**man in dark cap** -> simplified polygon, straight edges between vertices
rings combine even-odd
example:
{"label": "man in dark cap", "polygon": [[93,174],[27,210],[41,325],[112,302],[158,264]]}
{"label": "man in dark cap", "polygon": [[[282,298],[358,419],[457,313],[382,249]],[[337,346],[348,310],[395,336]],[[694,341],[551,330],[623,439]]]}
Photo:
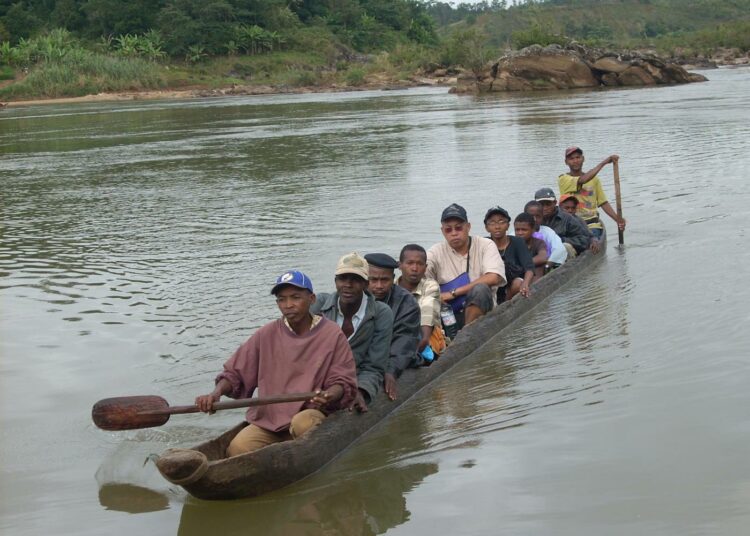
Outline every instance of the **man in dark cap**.
{"label": "man in dark cap", "polygon": [[369,265],[369,290],[377,300],[386,304],[390,307],[393,314],[393,326],[388,363],[384,377],[384,386],[386,394],[391,400],[395,400],[397,396],[397,380],[406,368],[415,367],[419,365],[417,349],[421,336],[419,307],[413,296],[406,289],[394,284],[394,271],[398,266],[398,262],[387,254],[379,253],[365,254],[365,258]]}
{"label": "man in dark cap", "polygon": [[433,245],[427,252],[427,265],[426,276],[437,281],[441,290],[441,301],[451,306],[459,329],[490,311],[495,305],[497,288],[506,284],[504,263],[493,241],[484,237],[470,235],[471,225],[468,220],[466,210],[458,204],[451,204],[442,211],[441,218],[441,231],[446,241]]}
{"label": "man in dark cap", "polygon": [[542,223],[556,232],[561,238],[565,247],[568,252],[568,258],[572,258],[586,250],[592,242],[593,236],[582,220],[575,217],[560,209],[557,205],[557,200],[554,191],[550,188],[540,188],[535,194],[535,200],[542,205]]}
{"label": "man in dark cap", "polygon": [[484,220],[485,228],[489,234],[489,238],[495,243],[505,265],[505,277],[508,283],[505,287],[499,287],[497,294],[498,303],[511,299],[518,293],[525,297],[529,296],[530,288],[534,275],[534,262],[524,239],[507,234],[511,221],[509,213],[503,208],[498,205],[489,209],[485,215]]}

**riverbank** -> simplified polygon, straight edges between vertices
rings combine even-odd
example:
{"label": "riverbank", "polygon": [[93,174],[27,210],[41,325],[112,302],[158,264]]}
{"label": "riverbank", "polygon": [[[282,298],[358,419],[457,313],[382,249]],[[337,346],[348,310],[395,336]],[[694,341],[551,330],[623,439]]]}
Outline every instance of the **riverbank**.
{"label": "riverbank", "polygon": [[328,93],[353,92],[377,90],[397,90],[418,87],[452,87],[458,81],[455,75],[461,71],[439,69],[430,74],[422,73],[406,78],[395,78],[384,75],[373,75],[357,86],[338,83],[295,86],[285,85],[270,85],[233,84],[217,87],[213,85],[194,85],[184,88],[170,88],[151,90],[140,90],[109,92],[80,96],[14,100],[0,103],[2,106],[13,107],[37,105],[77,103],[175,99],[210,98],[228,96],[239,96],[291,94]]}
{"label": "riverbank", "polygon": [[[373,64],[364,63],[361,68],[369,68],[371,72],[353,77],[353,83],[347,83],[343,77],[317,76],[314,84],[300,85],[276,78],[273,83],[262,84],[226,82],[235,78],[223,79],[215,76],[188,78],[184,69],[178,73],[172,73],[170,80],[181,85],[159,89],[150,89],[103,92],[89,95],[31,98],[0,102],[0,107],[77,103],[132,101],[145,100],[211,98],[229,96],[272,95],[351,92],[379,90],[397,90],[418,87],[444,87],[448,89],[456,87],[460,78],[472,78],[468,70],[461,68],[448,68],[438,65],[418,69],[412,74],[385,69],[375,70]],[[641,55],[646,54],[681,66],[685,69],[706,69],[740,67],[750,64],[750,57],[738,49],[718,49],[711,54],[695,56],[676,54],[669,56],[658,56],[653,49],[638,49],[635,53]],[[14,81],[5,81],[0,87],[8,85]]]}

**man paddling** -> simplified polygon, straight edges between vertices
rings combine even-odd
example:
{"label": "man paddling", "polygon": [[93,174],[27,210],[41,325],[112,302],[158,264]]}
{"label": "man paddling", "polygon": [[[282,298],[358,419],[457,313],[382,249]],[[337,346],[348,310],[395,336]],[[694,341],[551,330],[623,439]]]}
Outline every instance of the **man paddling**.
{"label": "man paddling", "polygon": [[626,220],[619,217],[606,198],[600,180],[597,175],[607,164],[619,162],[619,155],[613,155],[609,156],[587,172],[583,172],[584,157],[582,149],[576,145],[565,149],[565,162],[570,172],[559,175],[558,182],[560,194],[570,194],[575,196],[578,201],[576,213],[586,224],[593,235],[599,241],[603,233],[603,225],[599,217],[598,208],[602,209],[617,225],[619,230],[625,230]]}
{"label": "man paddling", "polygon": [[400,286],[394,285],[395,275],[395,270],[398,266],[398,262],[387,254],[379,253],[365,254],[369,267],[369,290],[378,301],[387,304],[393,313],[393,324],[389,358],[384,377],[384,388],[387,395],[391,400],[395,400],[397,396],[397,380],[405,369],[416,367],[420,364],[418,360],[417,349],[421,337],[420,324],[420,313],[418,305],[412,294]]}
{"label": "man paddling", "polygon": [[434,279],[439,283],[441,291],[441,301],[450,305],[456,317],[456,324],[459,329],[487,313],[495,306],[497,288],[506,284],[504,264],[495,244],[488,238],[470,235],[471,225],[468,220],[466,210],[458,204],[451,204],[442,211],[441,218],[441,231],[446,241],[433,245],[427,252],[427,277]]}
{"label": "man paddling", "polygon": [[367,290],[369,279],[369,267],[367,261],[355,251],[340,258],[336,268],[334,280],[336,291],[330,294],[320,294],[311,309],[312,313],[317,313],[337,323],[349,341],[355,359],[357,371],[358,390],[351,408],[365,412],[384,382],[384,376],[388,362],[393,324],[393,315],[389,306],[379,301]]}
{"label": "man paddling", "polygon": [[289,271],[278,277],[271,291],[283,316],[257,330],[233,355],[224,365],[224,371],[217,376],[215,389],[209,394],[196,397],[195,403],[202,411],[211,413],[213,404],[225,395],[234,398],[250,398],[257,389],[259,397],[286,393],[319,391],[310,401],[251,407],[245,416],[250,424],[238,433],[227,448],[227,457],[257,450],[270,444],[299,437],[320,424],[328,413],[347,406],[354,400],[357,392],[356,370],[353,355],[345,336],[335,323],[309,312],[316,299],[310,279],[300,271]]}

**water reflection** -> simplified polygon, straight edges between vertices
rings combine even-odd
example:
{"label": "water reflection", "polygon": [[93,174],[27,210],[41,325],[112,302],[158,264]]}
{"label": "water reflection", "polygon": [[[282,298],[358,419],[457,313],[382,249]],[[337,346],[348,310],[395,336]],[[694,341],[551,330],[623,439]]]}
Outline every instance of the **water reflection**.
{"label": "water reflection", "polygon": [[213,503],[189,498],[183,508],[178,531],[179,536],[215,534],[229,535],[240,534],[261,534],[265,536],[316,535],[368,536],[381,534],[407,521],[410,516],[405,496],[428,476],[437,472],[438,466],[434,463],[417,463],[398,467],[387,467],[356,475],[315,488],[292,494],[275,494],[256,500]]}
{"label": "water reflection", "polygon": [[99,501],[102,507],[108,510],[114,510],[133,514],[140,513],[144,513],[169,509],[169,498],[165,495],[157,491],[142,487],[130,484],[106,484],[99,489]]}

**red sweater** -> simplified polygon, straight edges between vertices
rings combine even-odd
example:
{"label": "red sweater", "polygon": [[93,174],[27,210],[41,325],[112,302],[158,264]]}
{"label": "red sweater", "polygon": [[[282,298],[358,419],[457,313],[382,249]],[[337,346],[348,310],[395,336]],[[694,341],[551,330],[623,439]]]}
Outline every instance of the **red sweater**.
{"label": "red sweater", "polygon": [[[327,389],[339,383],[345,391],[341,400],[323,409],[331,411],[350,405],[357,391],[356,366],[348,341],[338,325],[324,318],[306,334],[300,336],[291,331],[281,319],[266,324],[253,334],[233,355],[224,365],[224,371],[216,378],[216,382],[224,378],[231,383],[232,389],[228,396],[235,398],[250,398],[257,388],[259,397]],[[301,410],[310,405],[306,402],[291,402],[248,408],[246,420],[266,430],[277,432],[287,430],[293,416]]]}

